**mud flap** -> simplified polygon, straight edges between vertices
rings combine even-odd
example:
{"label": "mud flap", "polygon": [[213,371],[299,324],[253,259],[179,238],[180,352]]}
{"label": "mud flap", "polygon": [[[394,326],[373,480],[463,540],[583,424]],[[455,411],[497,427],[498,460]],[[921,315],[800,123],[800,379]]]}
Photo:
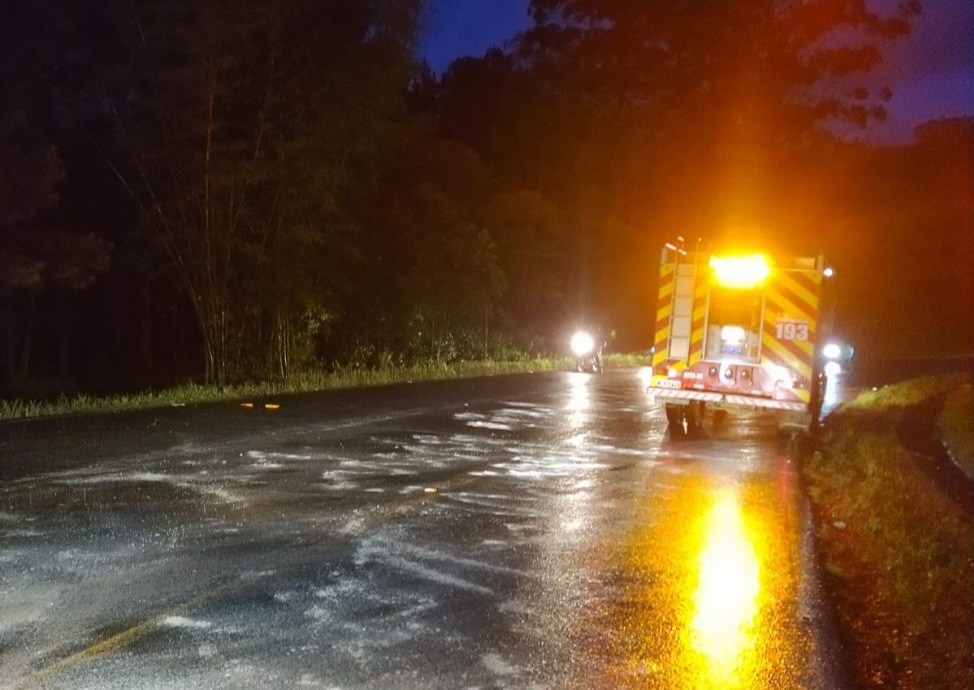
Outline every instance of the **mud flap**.
{"label": "mud flap", "polygon": [[668,432],[669,436],[672,441],[681,441],[687,439],[687,433],[684,425],[685,409],[686,405],[667,403],[665,406],[666,417],[668,422]]}
{"label": "mud flap", "polygon": [[668,425],[669,438],[674,441],[708,439],[708,435],[704,429],[703,424],[706,403],[699,401],[691,401],[687,404],[677,404],[669,403],[665,406]]}

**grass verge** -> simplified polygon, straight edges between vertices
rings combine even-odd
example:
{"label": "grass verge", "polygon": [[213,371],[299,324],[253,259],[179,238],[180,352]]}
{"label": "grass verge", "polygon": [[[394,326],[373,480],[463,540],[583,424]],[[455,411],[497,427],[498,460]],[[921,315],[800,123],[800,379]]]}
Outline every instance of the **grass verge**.
{"label": "grass verge", "polygon": [[930,376],[913,379],[863,392],[843,407],[848,411],[871,413],[889,416],[901,413],[903,409],[923,404],[946,395],[964,383],[964,375],[953,376]]}
{"label": "grass verge", "polygon": [[[947,377],[917,380],[862,395],[831,418],[822,449],[805,462],[804,472],[817,518],[817,539],[829,586],[850,652],[852,671],[860,688],[876,688],[961,690],[974,687],[974,523],[969,509],[948,497],[901,441],[904,417],[944,399],[961,386],[962,380]],[[974,426],[974,417],[969,406],[952,424]]]}
{"label": "grass verge", "polygon": [[942,439],[955,463],[970,477],[974,478],[974,388],[968,383],[957,387],[948,395],[938,420],[938,428]]}
{"label": "grass verge", "polygon": [[[286,382],[262,382],[231,385],[220,387],[190,383],[166,390],[100,397],[81,394],[49,400],[0,400],[0,421],[35,418],[60,415],[125,411],[157,407],[174,406],[296,393],[375,386],[414,381],[465,378],[503,374],[566,369],[571,365],[567,358],[539,358],[504,361],[429,362],[406,367],[358,368],[341,369],[334,372],[313,371],[296,374]],[[606,365],[610,367],[640,366],[648,363],[648,358],[640,355],[613,354],[606,357]]]}

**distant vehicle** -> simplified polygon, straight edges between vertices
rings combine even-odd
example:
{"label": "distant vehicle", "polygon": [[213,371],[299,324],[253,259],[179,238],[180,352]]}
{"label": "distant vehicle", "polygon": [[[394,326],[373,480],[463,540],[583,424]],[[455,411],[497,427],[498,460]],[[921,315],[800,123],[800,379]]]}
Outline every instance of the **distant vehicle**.
{"label": "distant vehicle", "polygon": [[705,436],[703,422],[707,405],[785,410],[797,414],[799,424],[808,425],[819,416],[822,392],[821,358],[816,355],[820,338],[819,317],[823,282],[828,274],[823,257],[783,257],[776,259],[761,254],[739,255],[713,255],[702,251],[690,252],[671,244],[664,249],[661,256],[653,367],[648,390],[665,405],[670,437],[675,440]]}
{"label": "distant vehicle", "polygon": [[579,372],[589,371],[593,373],[601,373],[603,369],[602,353],[605,345],[604,340],[588,331],[580,330],[573,335],[570,343],[571,349],[575,357],[575,369]]}

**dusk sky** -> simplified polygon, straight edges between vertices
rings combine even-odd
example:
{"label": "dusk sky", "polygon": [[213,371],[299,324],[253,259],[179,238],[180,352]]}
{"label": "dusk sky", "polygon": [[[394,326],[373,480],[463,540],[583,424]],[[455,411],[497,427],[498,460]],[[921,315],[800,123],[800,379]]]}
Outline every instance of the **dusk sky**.
{"label": "dusk sky", "polygon": [[[895,96],[888,106],[889,120],[881,125],[873,125],[868,132],[855,136],[875,142],[907,141],[915,125],[933,119],[974,114],[974,3],[970,0],[923,0],[923,12],[915,23],[912,34],[888,47],[886,61],[869,78],[870,83],[891,85]],[[434,0],[421,48],[424,56],[435,71],[443,71],[454,58],[465,55],[481,56],[492,45],[502,46],[521,29],[529,25],[527,13],[528,0]]]}

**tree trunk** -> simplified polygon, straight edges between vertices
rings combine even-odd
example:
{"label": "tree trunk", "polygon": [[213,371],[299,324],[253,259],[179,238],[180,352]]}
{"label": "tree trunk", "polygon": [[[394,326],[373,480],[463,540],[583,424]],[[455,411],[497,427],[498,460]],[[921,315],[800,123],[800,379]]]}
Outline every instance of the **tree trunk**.
{"label": "tree trunk", "polygon": [[223,333],[224,325],[224,314],[222,308],[217,308],[211,317],[210,332],[210,339],[212,350],[212,359],[213,361],[211,382],[221,387],[226,384],[226,373],[227,369],[226,356],[226,340]]}
{"label": "tree trunk", "polygon": [[17,336],[15,300],[11,294],[6,300],[5,337],[5,371],[8,379],[13,380],[16,375],[16,344]]}
{"label": "tree trunk", "polygon": [[28,295],[27,306],[24,318],[23,329],[23,348],[21,354],[21,363],[19,375],[22,380],[26,380],[29,375],[31,361],[33,316],[35,301],[35,295],[33,290],[28,290]]}
{"label": "tree trunk", "polygon": [[218,385],[222,383],[220,374],[222,367],[220,360],[216,325],[217,321],[213,309],[206,304],[197,304],[197,314],[203,340],[204,368],[204,380],[206,384],[214,384]]}
{"label": "tree trunk", "polygon": [[490,306],[485,306],[483,312],[484,310],[484,343],[483,350],[485,360],[489,355],[489,332],[490,310]]}
{"label": "tree trunk", "polygon": [[290,319],[285,315],[278,313],[276,320],[275,337],[275,354],[277,369],[277,373],[281,381],[287,381],[289,377],[291,340],[290,325]]}
{"label": "tree trunk", "polygon": [[153,368],[152,327],[152,298],[150,281],[147,277],[141,283],[140,288],[140,363],[144,375],[150,374]]}
{"label": "tree trunk", "polygon": [[58,325],[58,359],[59,375],[63,381],[68,377],[69,363],[69,349],[68,345],[69,341],[68,324],[63,314]]}

